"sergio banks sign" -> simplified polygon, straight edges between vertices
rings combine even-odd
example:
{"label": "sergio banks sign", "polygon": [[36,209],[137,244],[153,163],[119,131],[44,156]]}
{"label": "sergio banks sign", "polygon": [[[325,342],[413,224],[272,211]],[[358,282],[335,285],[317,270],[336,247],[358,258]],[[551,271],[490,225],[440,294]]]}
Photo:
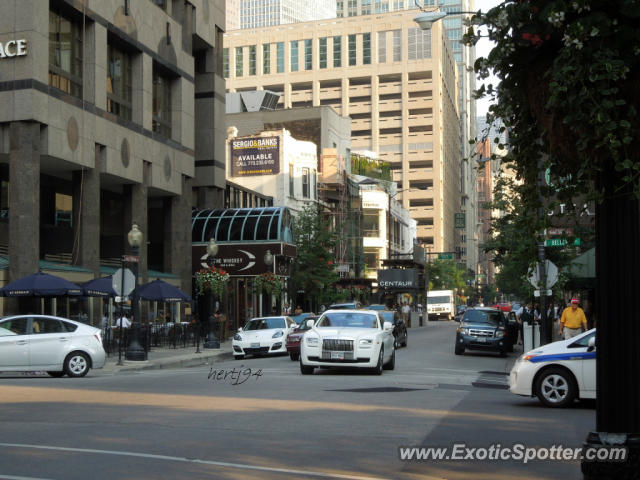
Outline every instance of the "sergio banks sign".
{"label": "sergio banks sign", "polygon": [[0,41],[0,58],[9,58],[19,56],[26,56],[27,52],[26,45],[27,47],[27,43],[26,39],[21,39],[19,40],[10,40],[4,43]]}
{"label": "sergio banks sign", "polygon": [[267,175],[278,174],[280,165],[279,144],[279,137],[256,137],[234,140],[230,141],[231,171],[231,177],[242,176]]}

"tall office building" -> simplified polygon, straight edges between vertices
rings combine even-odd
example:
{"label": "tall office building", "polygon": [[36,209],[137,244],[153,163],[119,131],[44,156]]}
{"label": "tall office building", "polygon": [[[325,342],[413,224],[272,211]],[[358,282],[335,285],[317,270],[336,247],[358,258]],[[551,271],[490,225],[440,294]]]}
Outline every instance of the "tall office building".
{"label": "tall office building", "polygon": [[380,158],[391,163],[394,179],[401,190],[397,197],[417,222],[417,241],[433,251],[453,251],[459,243],[454,225],[455,214],[460,212],[460,163],[461,140],[458,111],[457,69],[451,48],[441,25],[437,24],[429,31],[422,31],[413,20],[415,10],[361,17],[335,19],[225,33],[223,68],[227,81],[227,90],[233,92],[260,89],[275,91],[282,95],[279,108],[330,105],[341,115],[352,117],[351,149],[377,151]]}
{"label": "tall office building", "polygon": [[[465,29],[463,18],[470,15],[452,14],[441,21],[451,42],[451,48],[457,64],[459,84],[459,104],[460,124],[462,143],[461,158],[470,158],[474,151],[468,140],[477,137],[476,122],[476,103],[472,93],[475,89],[475,74],[472,68],[475,61],[475,48],[465,47],[461,42]],[[474,12],[474,0],[336,0],[337,17],[350,17],[413,9],[417,13],[417,3],[426,10],[438,9],[444,12]],[[474,270],[477,263],[478,207],[476,184],[476,170],[473,162],[461,162],[461,209],[465,224],[461,238],[460,261],[466,263],[467,268]]]}
{"label": "tall office building", "polygon": [[227,0],[227,30],[257,28],[332,18],[336,18],[336,0]]}

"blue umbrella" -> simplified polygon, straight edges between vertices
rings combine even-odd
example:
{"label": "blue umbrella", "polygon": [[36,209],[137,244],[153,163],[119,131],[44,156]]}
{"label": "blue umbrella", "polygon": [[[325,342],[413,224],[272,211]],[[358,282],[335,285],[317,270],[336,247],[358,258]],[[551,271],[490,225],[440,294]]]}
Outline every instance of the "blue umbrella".
{"label": "blue umbrella", "polygon": [[0,294],[7,297],[28,296],[69,296],[82,295],[82,290],[79,286],[60,277],[40,272],[24,277],[8,284],[0,290]]}
{"label": "blue umbrella", "polygon": [[176,287],[161,280],[156,280],[141,286],[137,290],[137,296],[142,299],[150,301],[179,302],[190,302],[191,298],[185,293]]}
{"label": "blue umbrella", "polygon": [[98,297],[115,297],[116,293],[112,286],[112,276],[103,277],[94,279],[83,284],[82,287],[85,296]]}

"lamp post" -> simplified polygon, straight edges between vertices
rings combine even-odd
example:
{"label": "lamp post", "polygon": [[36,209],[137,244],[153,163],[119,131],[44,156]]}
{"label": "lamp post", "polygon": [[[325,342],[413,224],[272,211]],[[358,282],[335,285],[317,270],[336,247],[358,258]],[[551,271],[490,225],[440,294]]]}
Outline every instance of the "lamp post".
{"label": "lamp post", "polygon": [[138,266],[139,262],[139,248],[142,242],[143,236],[136,223],[133,223],[132,227],[127,236],[128,242],[132,250],[133,257],[134,279],[134,288],[132,296],[132,311],[133,321],[131,327],[132,337],[126,352],[125,358],[128,360],[139,361],[143,361],[147,360],[147,354],[139,339],[141,324],[139,317],[138,298],[138,290],[137,292],[139,270]]}
{"label": "lamp post", "polygon": [[[209,330],[206,341],[203,344],[203,348],[207,348],[220,349],[220,342],[216,335],[215,298],[214,292],[209,292],[208,311],[207,310],[208,318],[208,324]],[[215,242],[214,238],[211,238],[206,248],[207,252],[207,263],[211,268],[213,265],[213,260],[218,252],[218,246]]]}
{"label": "lamp post", "polygon": [[[274,262],[274,257],[270,250],[268,249],[265,254],[263,259],[265,264],[268,268],[267,271],[273,272],[272,266]],[[272,294],[267,294],[267,316],[272,315]]]}

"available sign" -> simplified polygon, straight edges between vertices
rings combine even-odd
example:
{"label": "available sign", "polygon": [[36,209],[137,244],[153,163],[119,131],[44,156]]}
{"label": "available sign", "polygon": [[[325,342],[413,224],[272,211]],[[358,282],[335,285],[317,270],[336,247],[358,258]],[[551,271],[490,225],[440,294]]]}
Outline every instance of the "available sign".
{"label": "available sign", "polygon": [[388,289],[399,289],[403,290],[410,289],[415,289],[419,288],[417,271],[414,269],[389,269],[385,270],[378,270],[378,282],[379,286]]}
{"label": "available sign", "polygon": [[255,137],[253,138],[245,138],[230,141],[231,173],[231,177],[244,176],[272,175],[280,173],[280,160],[279,137]]}
{"label": "available sign", "polygon": [[26,56],[27,52],[26,46],[27,42],[26,39],[22,39],[18,40],[10,40],[4,43],[0,42],[0,58],[9,58],[19,56]]}

